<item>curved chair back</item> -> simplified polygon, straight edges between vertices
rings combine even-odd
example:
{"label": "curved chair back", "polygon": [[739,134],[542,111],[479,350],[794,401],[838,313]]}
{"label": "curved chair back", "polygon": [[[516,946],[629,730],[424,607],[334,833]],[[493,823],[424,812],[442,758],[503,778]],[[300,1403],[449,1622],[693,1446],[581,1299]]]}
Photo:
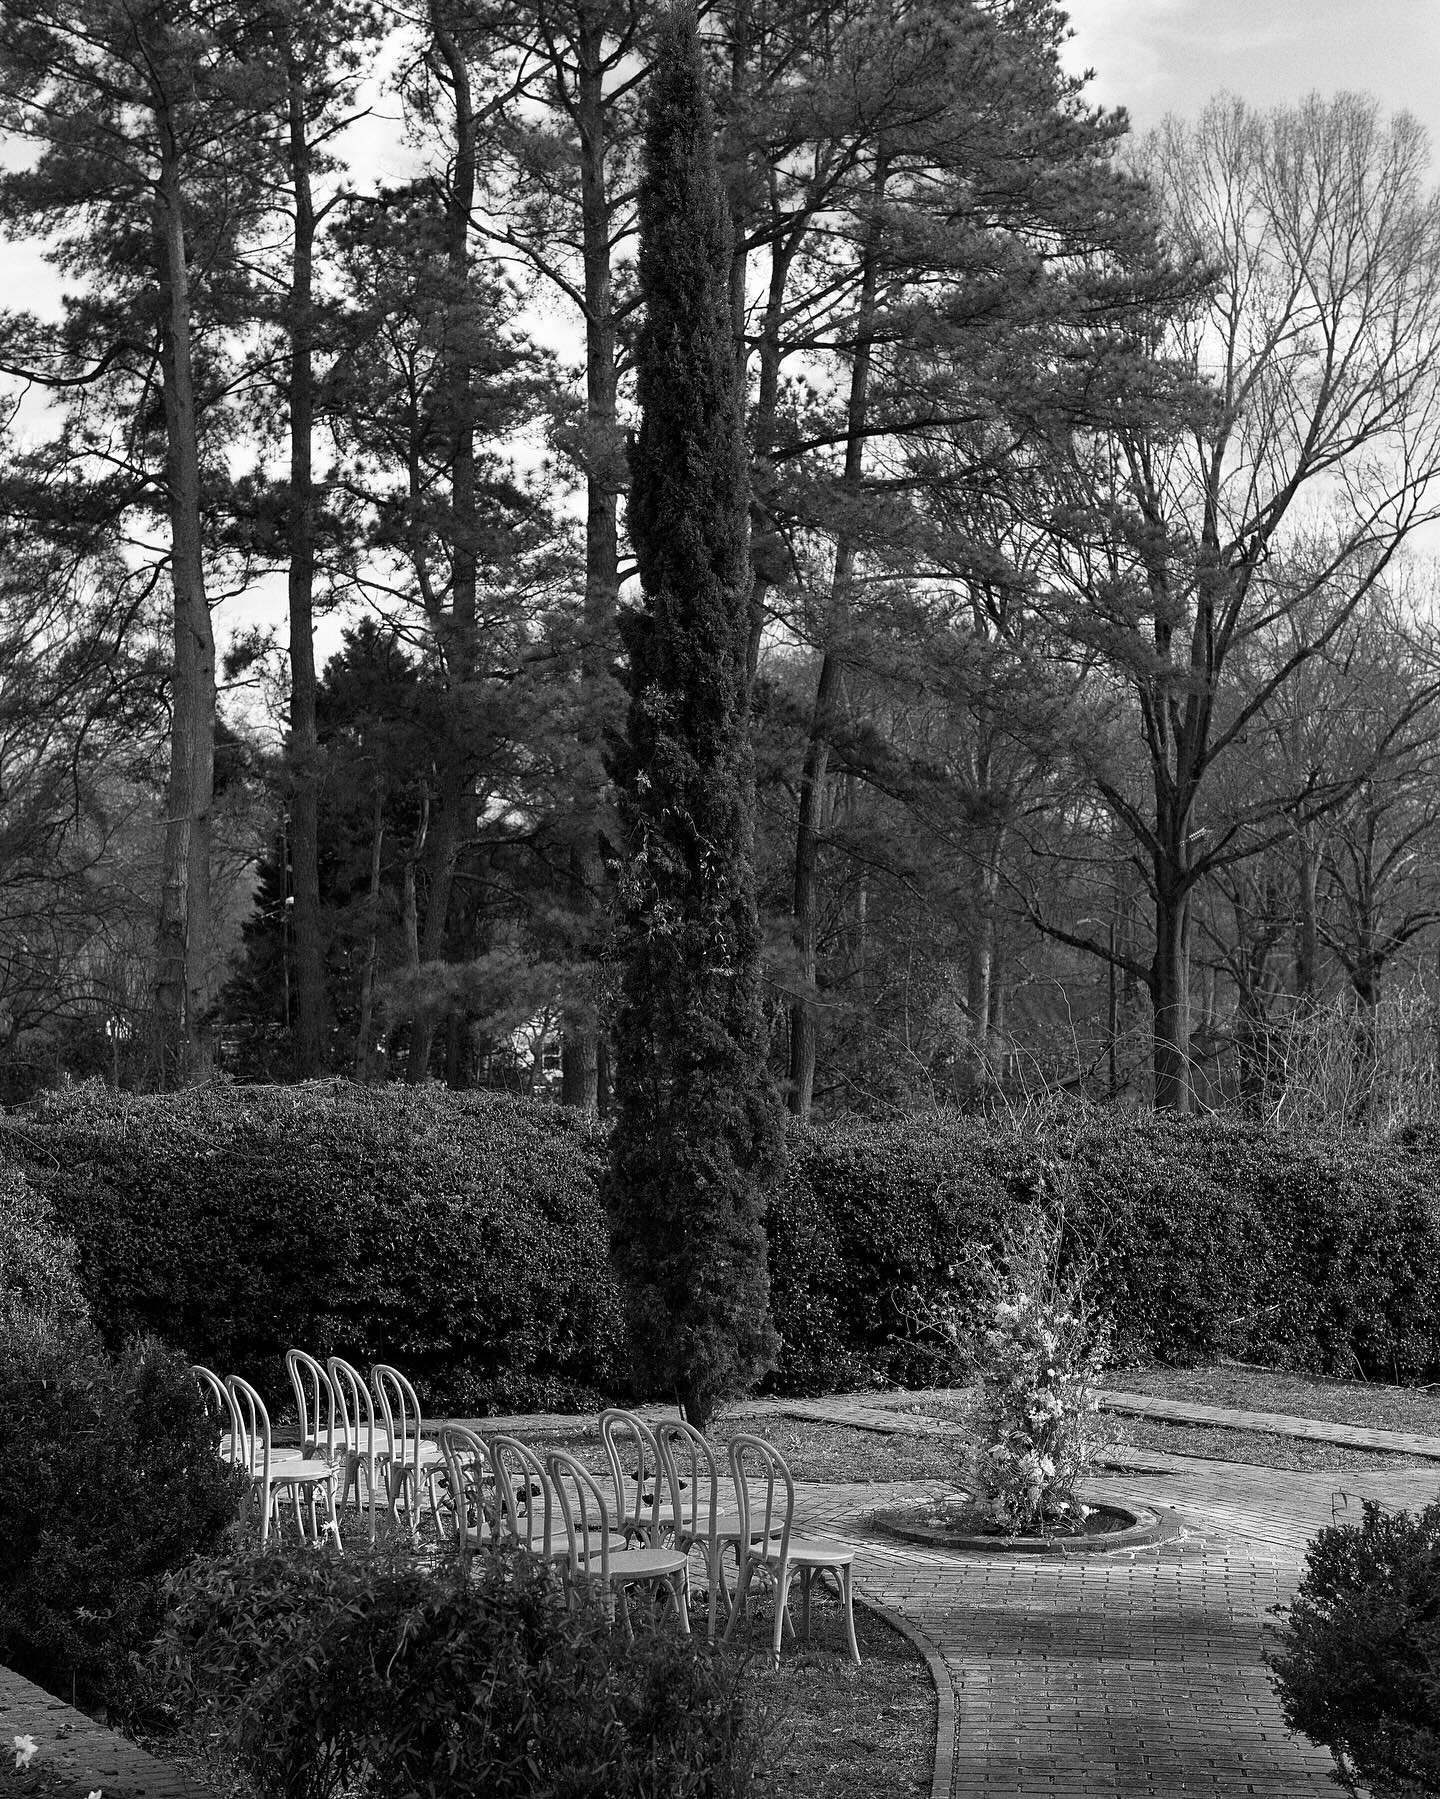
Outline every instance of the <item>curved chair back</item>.
{"label": "curved chair back", "polygon": [[659,1420],[653,1430],[665,1470],[667,1493],[672,1511],[665,1521],[693,1538],[706,1537],[714,1533],[719,1512],[723,1509],[720,1496],[721,1470],[714,1448],[699,1430],[681,1418]]}
{"label": "curved chair back", "polygon": [[545,1465],[530,1447],[514,1437],[499,1434],[488,1439],[488,1448],[496,1485],[497,1521],[500,1529],[534,1554],[549,1554],[552,1548],[553,1514],[553,1489]]}
{"label": "curved chair back", "polygon": [[[666,1485],[667,1469],[652,1428],[635,1414],[612,1407],[600,1415],[600,1432],[610,1469],[614,1502],[612,1512],[614,1527],[629,1541],[637,1537],[649,1544],[658,1542]],[[671,1491],[670,1521],[678,1518],[679,1491]]]}
{"label": "curved chair back", "polygon": [[557,1507],[566,1531],[570,1575],[597,1576],[605,1592],[609,1589],[611,1524],[605,1497],[599,1481],[575,1457],[564,1451],[553,1449],[546,1458],[546,1469],[555,1492]]}
{"label": "curved chair back", "polygon": [[272,1447],[270,1419],[262,1398],[256,1389],[240,1376],[232,1374],[225,1380],[235,1408],[239,1433],[237,1441],[239,1453],[233,1458],[253,1478],[262,1481],[267,1494],[272,1472]]}
{"label": "curved chair back", "polygon": [[452,1424],[441,1428],[438,1444],[445,1464],[450,1505],[436,1508],[437,1523],[443,1534],[453,1534],[462,1546],[487,1541],[491,1534],[491,1518],[495,1510],[492,1463],[487,1445],[477,1434],[466,1427]]}
{"label": "curved chair back", "polygon": [[326,1369],[335,1399],[337,1421],[344,1451],[367,1454],[376,1443],[377,1431],[374,1404],[368,1385],[359,1370],[342,1358],[332,1355],[327,1359]]}
{"label": "curved chair back", "polygon": [[241,1427],[234,1396],[221,1378],[205,1365],[193,1364],[189,1371],[196,1379],[209,1411],[212,1401],[218,1414],[221,1430],[218,1452],[223,1460],[237,1462],[241,1452]]}
{"label": "curved chair back", "polygon": [[[741,1530],[740,1543],[747,1544],[759,1541],[767,1543],[779,1536],[779,1561],[782,1569],[788,1561],[794,1502],[794,1483],[788,1466],[778,1450],[763,1439],[752,1435],[740,1434],[731,1441],[729,1456],[732,1478],[734,1482]],[[749,1480],[766,1482],[763,1504],[753,1502],[750,1495]]]}
{"label": "curved chair back", "polygon": [[334,1455],[337,1414],[335,1389],[326,1366],[308,1353],[293,1347],[286,1352],[286,1365],[295,1395],[302,1457],[314,1456],[321,1447],[322,1413],[324,1432],[323,1442],[327,1457]]}

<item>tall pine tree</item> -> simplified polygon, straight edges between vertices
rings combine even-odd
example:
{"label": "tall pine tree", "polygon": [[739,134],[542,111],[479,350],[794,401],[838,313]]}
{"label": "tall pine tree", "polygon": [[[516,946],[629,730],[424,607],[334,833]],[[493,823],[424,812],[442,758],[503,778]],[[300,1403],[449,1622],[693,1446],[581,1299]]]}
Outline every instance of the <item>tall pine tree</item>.
{"label": "tall pine tree", "polygon": [[766,1071],[753,865],[754,780],[746,700],[749,617],[748,480],[728,296],[731,236],[694,14],[676,9],[663,26],[649,93],[640,202],[639,280],[645,309],[636,358],[642,419],[632,455],[629,527],[642,580],[643,602],[622,614],[630,698],[626,739],[613,760],[626,851],[620,896],[626,968],[617,1037],[616,1110],[609,1189],[616,1257],[630,1298],[638,1376],[649,1389],[673,1395],[702,1427],[720,1400],[749,1390],[774,1358],[763,1221],[766,1194],[783,1168],[784,1143],[779,1100]]}

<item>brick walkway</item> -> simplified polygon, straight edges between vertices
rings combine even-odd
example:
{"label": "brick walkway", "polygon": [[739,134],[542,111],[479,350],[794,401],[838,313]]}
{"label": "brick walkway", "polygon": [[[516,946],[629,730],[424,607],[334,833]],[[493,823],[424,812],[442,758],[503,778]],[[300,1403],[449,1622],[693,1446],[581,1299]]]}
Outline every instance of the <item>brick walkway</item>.
{"label": "brick walkway", "polygon": [[[854,1542],[859,1592],[898,1620],[928,1660],[940,1702],[932,1799],[1105,1799],[1262,1796],[1266,1799],[1331,1799],[1330,1757],[1284,1730],[1263,1660],[1267,1614],[1293,1594],[1309,1539],[1335,1516],[1358,1516],[1362,1498],[1414,1509],[1436,1498],[1437,1472],[1409,1469],[1295,1473],[1149,1451],[1118,1450],[1084,1491],[1093,1499],[1135,1500],[1168,1514],[1177,1534],[1155,1547],[1063,1560],[1029,1556],[958,1556],[883,1540],[866,1527],[873,1511],[943,1492],[935,1483],[799,1484],[803,1527]],[[100,1787],[107,1799],[204,1799],[193,1782],[0,1668],[0,1746],[21,1733],[35,1736],[43,1760],[66,1769],[79,1793]],[[956,1435],[963,1428],[926,1415],[922,1394],[905,1396],[916,1412],[869,1396],[750,1403],[735,1412],[758,1419],[777,1413],[856,1426],[885,1434]],[[1439,1456],[1437,1440],[1116,1395],[1113,1408]],[[520,1417],[478,1421],[533,1437],[574,1435],[594,1418]]]}
{"label": "brick walkway", "polygon": [[34,1766],[63,1774],[68,1790],[80,1797],[98,1789],[106,1799],[214,1799],[210,1792],[172,1766],[161,1761],[4,1667],[0,1667],[0,1754],[13,1755],[12,1742],[16,1736],[31,1736],[38,1746]]}
{"label": "brick walkway", "polygon": [[[1269,1799],[1329,1799],[1331,1757],[1285,1731],[1262,1658],[1268,1612],[1292,1596],[1309,1539],[1335,1515],[1358,1515],[1362,1497],[1412,1509],[1436,1497],[1436,1476],[1425,1470],[1298,1473],[1144,1452],[1117,1453],[1129,1468],[1086,1484],[1091,1499],[1133,1499],[1178,1516],[1179,1537],[1149,1549],[1065,1560],[1024,1557],[946,1555],[879,1541],[864,1528],[867,1513],[942,1488],[922,1486],[805,1486],[802,1501],[807,1526],[855,1542],[860,1592],[905,1619],[944,1675],[932,1799],[981,1794],[1009,1799],[1118,1799],[1132,1795],[1265,1795]],[[847,1399],[833,1406],[835,1421],[882,1429],[880,1421],[855,1415],[882,1408]],[[890,1412],[902,1429],[933,1430],[935,1421]],[[822,1402],[813,1402],[802,1415],[819,1418]]]}

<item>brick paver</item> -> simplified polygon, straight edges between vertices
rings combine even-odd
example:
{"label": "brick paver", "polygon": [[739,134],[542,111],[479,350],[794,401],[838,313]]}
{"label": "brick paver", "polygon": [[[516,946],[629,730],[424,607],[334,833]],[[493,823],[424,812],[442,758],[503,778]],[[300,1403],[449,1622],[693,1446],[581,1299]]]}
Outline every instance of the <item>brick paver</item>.
{"label": "brick paver", "polygon": [[[1296,1473],[1117,1446],[1084,1490],[1091,1499],[1136,1500],[1167,1514],[1177,1534],[1153,1547],[1069,1559],[946,1553],[884,1540],[866,1526],[873,1511],[944,1491],[932,1483],[798,1483],[803,1528],[855,1543],[857,1591],[900,1622],[928,1660],[941,1703],[932,1799],[1139,1799],[1203,1794],[1208,1799],[1331,1799],[1331,1757],[1284,1729],[1263,1657],[1272,1610],[1292,1598],[1309,1540],[1334,1517],[1358,1516],[1362,1498],[1414,1509],[1437,1497],[1437,1475],[1422,1469]],[[966,1428],[924,1411],[941,1393],[749,1401],[729,1413],[757,1420],[778,1414],[894,1435],[964,1437]],[[1112,1392],[1110,1410],[1440,1457],[1440,1440]],[[519,1434],[568,1432],[591,1421],[517,1418],[505,1422]]]}
{"label": "brick paver", "polygon": [[0,1667],[0,1752],[9,1755],[14,1737],[30,1735],[37,1745],[34,1766],[60,1772],[67,1782],[67,1790],[79,1795],[98,1790],[108,1799],[214,1799],[213,1793],[172,1766],[161,1761],[4,1667]]}
{"label": "brick paver", "polygon": [[1262,1657],[1269,1612],[1292,1596],[1309,1539],[1335,1515],[1358,1514],[1361,1497],[1413,1507],[1434,1498],[1436,1480],[1425,1471],[1296,1475],[1220,1462],[1167,1458],[1175,1473],[1145,1468],[1087,1483],[1090,1498],[1131,1499],[1179,1514],[1182,1535],[1152,1548],[1068,1560],[943,1554],[879,1542],[864,1527],[868,1512],[940,1489],[913,1485],[803,1487],[806,1526],[856,1543],[859,1590],[907,1620],[935,1651],[954,1691],[953,1741],[940,1740],[932,1799],[981,1794],[1010,1799],[1118,1799],[1132,1795],[1264,1795],[1268,1799],[1326,1799],[1335,1791],[1329,1754],[1286,1733]]}

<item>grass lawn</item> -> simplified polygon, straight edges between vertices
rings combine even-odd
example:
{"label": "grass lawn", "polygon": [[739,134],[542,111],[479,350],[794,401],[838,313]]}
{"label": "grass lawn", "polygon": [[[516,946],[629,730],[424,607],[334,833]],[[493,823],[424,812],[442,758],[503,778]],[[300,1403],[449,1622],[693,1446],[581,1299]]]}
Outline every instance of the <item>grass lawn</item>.
{"label": "grass lawn", "polygon": [[1360,1381],[1325,1379],[1317,1376],[1268,1370],[1224,1361],[1214,1366],[1190,1369],[1117,1369],[1107,1372],[1106,1384],[1113,1389],[1216,1406],[1274,1413],[1382,1429],[1410,1431],[1440,1437],[1440,1388],[1412,1388]]}

